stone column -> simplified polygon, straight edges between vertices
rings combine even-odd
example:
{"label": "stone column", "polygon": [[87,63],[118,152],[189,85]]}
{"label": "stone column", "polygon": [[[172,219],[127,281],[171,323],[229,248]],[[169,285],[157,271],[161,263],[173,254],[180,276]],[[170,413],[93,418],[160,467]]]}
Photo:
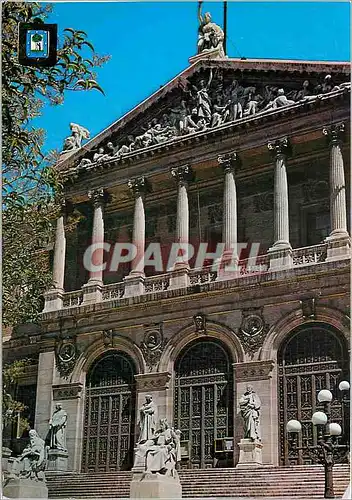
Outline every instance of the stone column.
{"label": "stone column", "polygon": [[[104,241],[104,225],[103,210],[106,199],[106,192],[102,189],[88,191],[88,198],[92,201],[94,209],[93,217],[92,240],[92,247],[91,258],[86,259],[99,269],[89,270],[89,280],[83,287],[83,303],[93,303],[101,301],[102,297],[103,277],[103,273],[104,251],[103,247]],[[94,250],[94,245],[97,248]]]}
{"label": "stone column", "polygon": [[176,288],[185,287],[189,285],[189,279],[188,275],[189,267],[188,259],[189,229],[189,209],[187,187],[188,189],[188,183],[193,180],[194,175],[190,165],[184,165],[184,166],[173,168],[170,172],[177,182],[178,188],[177,211],[175,246],[174,244],[174,248],[179,248],[182,253],[182,257],[177,259],[174,265],[172,278],[170,280],[170,284],[169,289]]}
{"label": "stone column", "polygon": [[218,279],[227,278],[226,267],[230,266],[233,267],[237,265],[239,258],[237,248],[237,233],[238,229],[237,212],[237,197],[235,177],[235,169],[240,163],[238,155],[235,151],[228,154],[218,156],[218,163],[223,168],[224,174],[223,216],[222,241],[224,245],[223,255],[221,261],[225,268],[219,272]]}
{"label": "stone column", "polygon": [[37,378],[37,394],[36,399],[35,422],[34,428],[36,429],[41,438],[45,439],[45,437],[49,429],[49,420],[51,419],[52,411],[52,387],[54,379],[55,365],[55,351],[50,351],[48,352],[42,352],[39,354],[39,358]]}
{"label": "stone column", "polygon": [[132,262],[132,269],[129,275],[125,279],[125,290],[124,297],[136,296],[144,293],[144,263],[145,241],[145,222],[144,199],[147,189],[147,180],[143,177],[128,180],[128,186],[131,190],[135,198],[134,219],[132,242],[137,251],[136,255]]}
{"label": "stone column", "polygon": [[331,261],[346,257],[350,259],[350,238],[347,229],[346,191],[345,186],[345,181],[344,166],[341,148],[345,130],[344,123],[338,123],[323,129],[323,133],[327,138],[330,150],[330,208],[331,232],[326,241],[328,245],[327,254],[327,261]]}
{"label": "stone column", "polygon": [[53,283],[51,288],[44,295],[45,303],[43,312],[47,312],[60,309],[62,308],[63,295],[64,291],[65,259],[66,251],[66,242],[64,222],[64,204],[57,221],[54,251],[53,274]]}
{"label": "stone column", "polygon": [[275,162],[274,185],[274,244],[268,251],[270,258],[270,270],[277,270],[292,267],[292,248],[289,239],[289,215],[288,192],[286,165],[287,158],[292,151],[287,137],[268,143],[268,148],[272,153]]}

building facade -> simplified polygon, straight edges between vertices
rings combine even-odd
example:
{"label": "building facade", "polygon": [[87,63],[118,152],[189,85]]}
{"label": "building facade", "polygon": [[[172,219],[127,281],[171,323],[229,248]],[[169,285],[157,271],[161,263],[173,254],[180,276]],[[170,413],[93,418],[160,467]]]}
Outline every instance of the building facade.
{"label": "building facade", "polygon": [[[183,468],[202,468],[224,466],[221,456],[216,454],[216,439],[233,439],[233,451],[227,455],[225,466],[236,466],[244,427],[237,402],[250,383],[261,399],[262,463],[275,465],[312,463],[312,458],[303,451],[289,451],[285,426],[292,417],[302,421],[301,445],[316,443],[316,435],[310,420],[317,407],[316,393],[326,387],[336,395],[331,418],[342,425],[347,439],[348,425],[337,387],[340,381],[349,377],[349,266],[350,262],[349,211],[350,103],[349,64],[342,63],[198,58],[178,76],[83,146],[64,151],[57,167],[65,176],[66,205],[57,224],[53,266],[53,288],[46,293],[41,323],[16,332],[4,342],[5,359],[31,357],[34,361],[21,386],[24,395],[36,392],[34,425],[40,436],[45,437],[55,402],[60,402],[69,415],[67,430],[69,470],[80,472],[126,470],[132,467],[140,408],[147,394],[153,395],[160,418],[165,417],[182,432]],[[73,232],[64,230],[73,210],[81,219]],[[71,124],[72,136],[80,144],[80,127]]]}

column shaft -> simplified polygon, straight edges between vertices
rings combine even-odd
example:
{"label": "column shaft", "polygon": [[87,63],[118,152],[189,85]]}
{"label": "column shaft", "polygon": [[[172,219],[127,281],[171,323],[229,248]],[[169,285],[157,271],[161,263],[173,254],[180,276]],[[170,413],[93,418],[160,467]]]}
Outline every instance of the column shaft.
{"label": "column shaft", "polygon": [[275,170],[274,193],[274,246],[290,246],[289,239],[289,215],[288,194],[287,171],[286,173],[285,155],[281,154],[277,154],[275,162]]}
{"label": "column shaft", "polygon": [[91,270],[89,273],[89,283],[103,283],[103,272],[102,268],[104,256],[102,245],[104,242],[104,229],[103,208],[101,203],[96,202],[94,206],[93,224],[92,237],[92,245],[97,244],[97,248],[94,252],[92,257],[92,261],[95,266],[100,266],[101,269],[94,271]]}
{"label": "column shaft", "polygon": [[62,214],[57,220],[56,234],[54,252],[53,275],[53,285],[55,289],[63,290],[64,288],[65,259],[66,247],[66,242],[64,224],[64,218]]}
{"label": "column shaft", "polygon": [[331,228],[331,237],[336,234],[347,233],[346,195],[345,184],[344,167],[342,154],[340,144],[336,143],[331,145],[330,158],[330,206]]}

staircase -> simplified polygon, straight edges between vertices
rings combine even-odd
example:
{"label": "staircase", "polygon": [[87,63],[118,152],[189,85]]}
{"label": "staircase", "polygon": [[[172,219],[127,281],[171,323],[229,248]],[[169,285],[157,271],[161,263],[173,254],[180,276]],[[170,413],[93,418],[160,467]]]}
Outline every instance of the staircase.
{"label": "staircase", "polygon": [[[324,470],[322,466],[308,466],[276,467],[264,466],[253,469],[221,469],[183,470],[179,472],[184,497],[262,497],[293,498],[297,500],[301,498],[311,499],[324,497]],[[110,473],[86,473],[82,474],[68,473],[57,475],[46,473],[49,492],[49,498],[83,499],[87,498],[128,498],[132,472],[120,472]],[[335,497],[341,498],[348,485],[350,478],[349,465],[335,465],[334,470],[334,481]]]}

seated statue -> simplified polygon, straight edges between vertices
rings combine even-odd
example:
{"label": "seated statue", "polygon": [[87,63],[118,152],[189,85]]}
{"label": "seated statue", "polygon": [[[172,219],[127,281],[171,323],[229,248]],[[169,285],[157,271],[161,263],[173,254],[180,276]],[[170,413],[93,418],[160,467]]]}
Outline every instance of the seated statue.
{"label": "seated statue", "polygon": [[44,472],[46,465],[46,453],[44,440],[39,437],[36,431],[33,428],[29,433],[30,442],[19,457],[15,459],[9,478],[24,478],[42,481],[45,480]]}
{"label": "seated statue", "polygon": [[211,21],[211,15],[208,11],[203,18],[201,11],[201,4],[199,4],[198,11],[199,29],[198,44],[198,53],[205,53],[217,49],[220,57],[225,57],[223,45],[224,39],[224,33],[221,27]]}
{"label": "seated statue", "polygon": [[160,427],[154,434],[154,436],[141,444],[139,444],[137,448],[135,464],[144,463],[144,476],[147,474],[159,474],[159,475],[175,477],[176,475],[176,463],[180,461],[181,457],[180,452],[180,431],[171,429],[166,419],[160,419]]}

